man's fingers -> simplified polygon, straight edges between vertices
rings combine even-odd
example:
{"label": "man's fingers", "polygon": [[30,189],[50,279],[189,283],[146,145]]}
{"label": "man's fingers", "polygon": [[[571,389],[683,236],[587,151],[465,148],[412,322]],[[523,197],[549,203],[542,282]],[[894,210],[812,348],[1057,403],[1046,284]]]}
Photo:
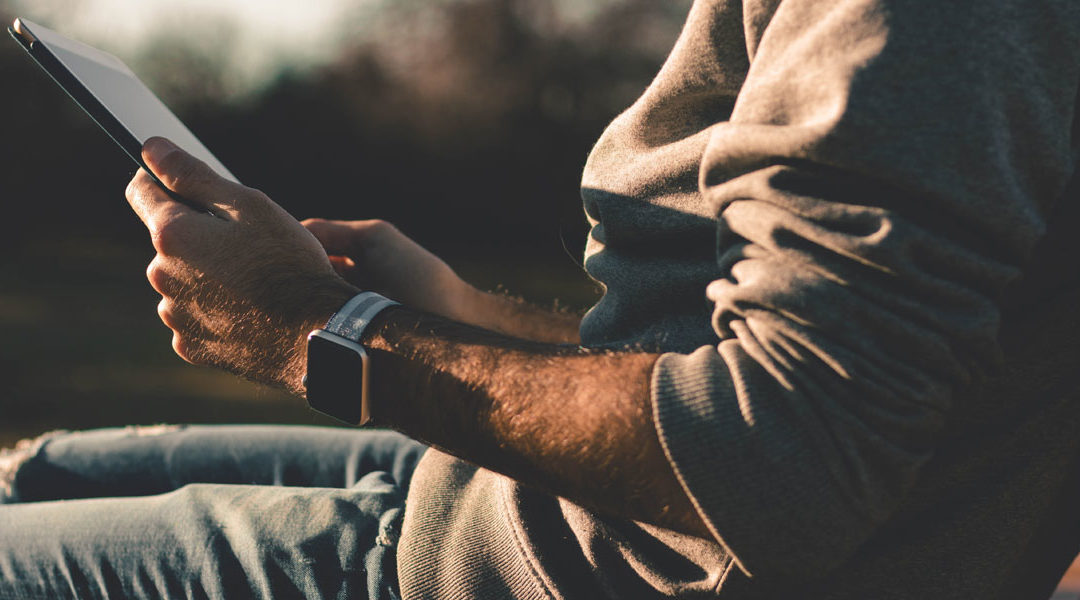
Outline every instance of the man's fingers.
{"label": "man's fingers", "polygon": [[328,255],[347,256],[354,259],[362,258],[358,255],[366,247],[372,244],[379,244],[400,235],[392,224],[382,220],[338,221],[319,219],[306,219],[300,223],[309,230],[323,246]]}
{"label": "man's fingers", "polygon": [[176,296],[182,287],[175,277],[170,273],[165,263],[166,261],[160,253],[150,263],[146,270],[146,276],[151,286],[155,291],[163,296]]}
{"label": "man's fingers", "polygon": [[134,211],[141,221],[149,227],[156,215],[171,204],[178,204],[180,208],[187,208],[174,201],[162,190],[145,170],[139,169],[128,185],[125,191],[125,196]]}
{"label": "man's fingers", "polygon": [[195,227],[203,224],[192,222],[194,217],[201,216],[196,211],[170,198],[144,170],[140,169],[128,186],[125,195],[134,212],[146,226],[150,233],[155,249],[164,255],[176,255],[182,251],[182,245],[193,235]]}
{"label": "man's fingers", "polygon": [[190,328],[192,321],[191,317],[180,309],[175,302],[168,298],[163,297],[158,305],[157,310],[160,319],[164,324],[175,332],[184,332]]}
{"label": "man's fingers", "polygon": [[151,170],[166,187],[186,198],[195,199],[205,195],[215,179],[220,179],[206,164],[184,151],[167,139],[159,137],[154,137],[147,140],[142,149],[142,157]]}
{"label": "man's fingers", "polygon": [[328,255],[346,256],[352,253],[355,231],[345,222],[320,219],[306,219],[300,223],[311,232],[324,248]]}
{"label": "man's fingers", "polygon": [[221,177],[202,161],[186,152],[165,138],[155,137],[148,140],[143,147],[142,156],[147,165],[154,174],[166,187],[187,200],[210,208],[219,203],[230,203],[240,196],[232,188],[235,184]]}
{"label": "man's fingers", "polygon": [[344,276],[356,268],[356,264],[350,257],[335,255],[329,255],[329,259],[332,266],[338,274]]}
{"label": "man's fingers", "polygon": [[190,339],[184,336],[180,333],[174,330],[172,341],[172,346],[174,353],[186,362],[193,364],[199,364],[197,360],[199,346]]}

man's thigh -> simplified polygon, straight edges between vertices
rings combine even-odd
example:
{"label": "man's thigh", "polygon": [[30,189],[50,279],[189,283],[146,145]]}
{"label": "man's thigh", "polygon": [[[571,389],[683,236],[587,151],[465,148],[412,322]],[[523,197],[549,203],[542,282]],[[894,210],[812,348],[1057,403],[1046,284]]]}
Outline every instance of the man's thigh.
{"label": "man's thigh", "polygon": [[85,598],[396,598],[396,547],[405,495],[386,472],[373,472],[348,489],[196,484],[156,496],[0,505],[0,598],[21,600]]}
{"label": "man's thigh", "polygon": [[83,498],[150,495],[168,492],[191,483],[274,485],[309,487],[350,487],[369,472],[384,471],[405,491],[414,468],[425,447],[395,432],[300,426],[222,425],[218,426],[161,426],[95,430],[47,436],[0,460],[0,501],[38,501]]}

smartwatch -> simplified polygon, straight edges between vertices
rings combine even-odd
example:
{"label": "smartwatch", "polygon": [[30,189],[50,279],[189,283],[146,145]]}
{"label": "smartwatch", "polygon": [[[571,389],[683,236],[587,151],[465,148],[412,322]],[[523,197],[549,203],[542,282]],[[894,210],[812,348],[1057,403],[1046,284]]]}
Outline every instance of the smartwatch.
{"label": "smartwatch", "polygon": [[400,304],[373,292],[362,292],[351,299],[329,320],[325,328],[312,331],[307,337],[307,372],[303,378],[308,404],[313,409],[349,424],[362,425],[369,421],[369,358],[360,341],[365,330],[374,317],[386,309]]}

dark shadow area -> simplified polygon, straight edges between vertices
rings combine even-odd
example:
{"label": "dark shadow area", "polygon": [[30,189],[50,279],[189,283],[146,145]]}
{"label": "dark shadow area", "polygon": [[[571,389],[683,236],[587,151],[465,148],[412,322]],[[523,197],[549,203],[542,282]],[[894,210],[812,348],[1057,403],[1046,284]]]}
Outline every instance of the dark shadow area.
{"label": "dark shadow area", "polygon": [[[599,295],[580,267],[586,229],[578,188],[581,170],[590,147],[609,120],[633,101],[654,75],[676,35],[689,2],[657,3],[641,0],[596,3],[594,19],[571,22],[562,18],[554,0],[462,0],[386,3],[375,27],[360,27],[359,18],[374,18],[360,9],[340,22],[345,42],[335,59],[307,67],[283,66],[263,88],[237,95],[225,66],[236,24],[189,28],[168,24],[137,55],[120,55],[243,182],[264,191],[297,217],[385,218],[446,259],[463,277],[484,289],[500,288],[540,304],[559,303],[583,310]],[[163,422],[259,422],[330,423],[294,399],[179,360],[170,350],[170,334],[154,313],[158,298],[142,275],[152,253],[146,233],[122,195],[135,166],[5,34],[0,44],[0,113],[4,121],[0,155],[0,189],[5,215],[0,230],[0,446],[43,430]],[[15,16],[11,0],[0,0],[0,20],[9,23]]]}

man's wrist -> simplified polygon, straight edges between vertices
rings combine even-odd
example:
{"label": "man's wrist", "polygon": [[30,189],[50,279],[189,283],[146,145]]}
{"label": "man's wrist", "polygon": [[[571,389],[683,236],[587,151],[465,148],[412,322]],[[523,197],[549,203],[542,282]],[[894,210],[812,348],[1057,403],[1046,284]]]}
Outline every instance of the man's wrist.
{"label": "man's wrist", "polygon": [[361,291],[335,275],[312,283],[309,288],[306,300],[303,304],[303,309],[296,322],[292,358],[285,363],[282,383],[292,393],[304,397],[306,392],[301,380],[306,372],[306,358],[307,336],[314,329],[322,328],[327,322],[347,301]]}
{"label": "man's wrist", "polygon": [[307,338],[306,353],[306,373],[303,380],[308,403],[313,409],[356,426],[366,424],[370,418],[370,371],[367,350],[359,343],[375,317],[387,309],[401,304],[374,292],[361,292],[350,299],[333,315],[323,327],[313,330]]}
{"label": "man's wrist", "polygon": [[349,300],[362,291],[339,277],[335,276],[314,284],[309,292],[309,300],[303,321],[311,326],[304,331],[304,335],[312,329],[323,327]]}
{"label": "man's wrist", "polygon": [[384,310],[393,306],[397,306],[401,304],[369,290],[357,294],[351,298],[329,319],[323,329],[332,333],[359,343],[366,329],[377,315]]}

